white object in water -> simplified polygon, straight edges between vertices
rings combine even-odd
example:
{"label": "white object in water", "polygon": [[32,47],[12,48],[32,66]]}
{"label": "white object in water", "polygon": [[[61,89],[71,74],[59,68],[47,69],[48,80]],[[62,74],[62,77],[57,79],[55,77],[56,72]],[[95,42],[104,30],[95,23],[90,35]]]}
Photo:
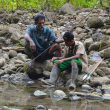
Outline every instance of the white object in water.
{"label": "white object in water", "polygon": [[34,93],[34,95],[38,97],[47,96],[47,93],[44,92],[39,90],[36,90]]}

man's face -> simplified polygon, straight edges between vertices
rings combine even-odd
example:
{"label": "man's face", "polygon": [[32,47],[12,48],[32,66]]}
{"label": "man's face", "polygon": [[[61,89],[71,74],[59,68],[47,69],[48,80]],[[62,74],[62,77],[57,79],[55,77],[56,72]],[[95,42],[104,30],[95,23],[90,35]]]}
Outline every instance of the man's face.
{"label": "man's face", "polygon": [[66,46],[74,46],[75,43],[74,40],[64,40]]}
{"label": "man's face", "polygon": [[38,29],[42,29],[45,23],[45,20],[43,18],[42,20],[38,20],[37,24],[38,28]]}

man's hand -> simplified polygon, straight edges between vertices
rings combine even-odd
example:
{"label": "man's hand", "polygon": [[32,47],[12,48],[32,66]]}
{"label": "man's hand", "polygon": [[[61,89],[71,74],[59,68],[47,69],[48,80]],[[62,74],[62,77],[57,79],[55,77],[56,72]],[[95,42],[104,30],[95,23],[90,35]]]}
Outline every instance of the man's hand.
{"label": "man's hand", "polygon": [[36,51],[36,47],[35,43],[31,41],[30,44],[30,48],[33,50],[31,51]]}

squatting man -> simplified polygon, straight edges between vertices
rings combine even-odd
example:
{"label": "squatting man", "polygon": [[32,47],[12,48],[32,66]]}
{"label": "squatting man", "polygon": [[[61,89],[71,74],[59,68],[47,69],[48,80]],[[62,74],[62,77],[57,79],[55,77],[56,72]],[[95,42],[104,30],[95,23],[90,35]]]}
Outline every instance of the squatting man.
{"label": "squatting man", "polygon": [[[45,16],[42,14],[37,14],[34,18],[34,24],[28,26],[28,27],[25,34],[25,39],[26,43],[25,47],[25,51],[28,56],[28,57],[33,58],[37,57],[33,62],[35,62],[31,64],[29,68],[31,69],[29,69],[30,71],[28,72],[27,72],[29,77],[32,79],[37,79],[43,76],[34,75],[36,74],[38,74],[31,71],[31,70],[35,69],[34,68],[35,63],[38,62],[42,63],[48,59],[50,59],[54,56],[61,56],[61,49],[59,44],[57,44],[63,41],[58,39],[57,38],[55,34],[52,30],[53,29],[51,29],[46,26],[45,25]],[[33,69],[32,67],[33,64]],[[36,56],[40,56],[38,57]],[[45,51],[46,50],[48,51]]]}

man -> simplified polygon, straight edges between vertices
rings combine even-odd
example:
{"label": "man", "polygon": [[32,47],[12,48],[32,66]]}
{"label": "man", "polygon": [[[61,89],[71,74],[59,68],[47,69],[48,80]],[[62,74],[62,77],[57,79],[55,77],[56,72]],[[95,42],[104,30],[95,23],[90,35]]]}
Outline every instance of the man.
{"label": "man", "polygon": [[[61,50],[58,44],[51,45],[55,42],[57,42],[57,37],[56,37],[54,32],[52,30],[45,26],[45,16],[43,14],[39,14],[34,17],[35,24],[28,27],[25,34],[26,45],[25,48],[26,53],[30,58],[34,58],[39,55],[40,55],[36,60],[36,61],[41,62],[42,62],[53,57],[55,53],[56,54],[58,55],[56,56],[61,56]],[[52,46],[51,47],[51,48],[48,47]],[[48,49],[47,50],[47,51],[44,50]],[[43,53],[43,54],[40,53],[44,52]]]}
{"label": "man", "polygon": [[34,17],[35,24],[34,25],[30,25],[27,29],[25,35],[25,39],[26,43],[25,47],[25,51],[28,56],[28,57],[33,58],[34,58],[31,63],[30,65],[29,63],[29,71],[27,71],[28,75],[31,79],[37,79],[43,76],[44,75],[38,74],[37,75],[35,69],[36,67],[36,62],[39,63],[43,64],[47,59],[51,59],[54,56],[61,56],[61,49],[59,45],[57,44],[61,41],[62,43],[62,40],[57,40],[57,37],[56,37],[54,32],[52,30],[45,26],[45,16],[43,14],[39,14]]}
{"label": "man", "polygon": [[63,36],[64,41],[66,46],[65,45],[65,49],[64,56],[62,57],[53,57],[52,60],[54,64],[50,75],[50,79],[46,82],[48,83],[55,84],[60,73],[61,72],[69,69],[70,67],[71,71],[71,79],[70,84],[68,89],[70,90],[74,90],[76,87],[75,82],[77,78],[79,72],[80,74],[83,71],[87,72],[85,71],[87,71],[88,63],[87,55],[85,49],[83,45],[80,41],[75,41],[74,39],[74,35],[72,33],[68,32],[66,32]]}

